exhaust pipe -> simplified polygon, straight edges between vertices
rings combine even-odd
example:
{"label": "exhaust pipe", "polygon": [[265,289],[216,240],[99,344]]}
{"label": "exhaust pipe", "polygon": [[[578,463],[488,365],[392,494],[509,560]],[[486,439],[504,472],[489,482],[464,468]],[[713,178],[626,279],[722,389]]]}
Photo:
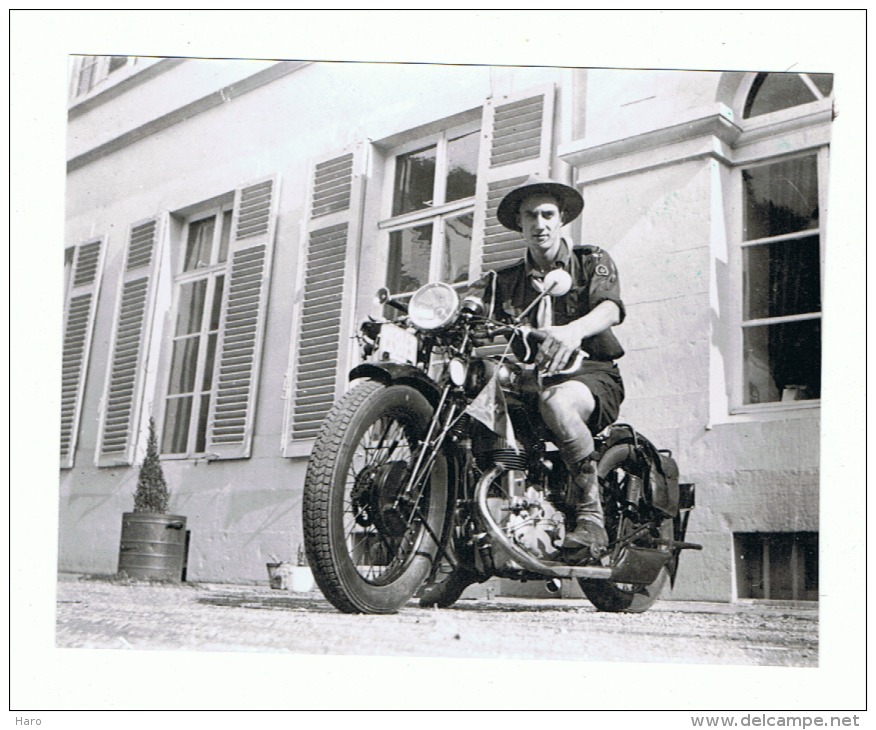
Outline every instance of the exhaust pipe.
{"label": "exhaust pipe", "polygon": [[546,582],[545,587],[548,592],[554,594],[558,593],[561,589],[562,585],[561,581],[557,578],[554,578]]}
{"label": "exhaust pipe", "polygon": [[475,488],[475,497],[480,515],[484,522],[490,535],[505,551],[511,555],[524,570],[545,576],[552,576],[556,578],[568,578],[609,579],[613,577],[611,568],[600,566],[572,566],[556,563],[549,565],[545,564],[519,548],[508,539],[489,511],[487,504],[487,494],[491,483],[506,471],[504,465],[496,464],[482,476]]}

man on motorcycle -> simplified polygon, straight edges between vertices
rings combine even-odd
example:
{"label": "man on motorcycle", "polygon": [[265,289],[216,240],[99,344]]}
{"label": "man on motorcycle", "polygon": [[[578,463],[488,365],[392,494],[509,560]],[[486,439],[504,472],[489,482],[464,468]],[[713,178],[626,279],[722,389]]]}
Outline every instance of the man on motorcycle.
{"label": "man on motorcycle", "polygon": [[[572,286],[565,295],[545,298],[526,315],[523,322],[548,334],[534,356],[543,377],[537,405],[571,474],[576,491],[575,529],[567,533],[563,545],[568,562],[577,563],[600,555],[608,545],[596,466],[592,460],[594,436],[616,420],[625,389],[615,361],[625,353],[610,327],[622,323],[626,312],[620,296],[617,268],[608,253],[595,246],[576,247],[561,235],[561,227],[578,218],[585,204],[578,190],[555,181],[534,177],[505,195],[497,210],[497,219],[505,227],[521,234],[528,248],[520,261],[486,275],[474,288],[483,290],[484,301],[496,319],[508,320],[525,312],[542,290],[545,274],[559,267],[571,274]],[[458,594],[476,578],[464,571],[442,583],[434,585],[424,600],[424,605],[434,605],[443,594]],[[517,346],[514,352],[522,359],[529,359],[528,348]]]}
{"label": "man on motorcycle", "polygon": [[494,305],[494,314],[499,318],[517,316],[537,297],[544,275],[556,268],[564,268],[572,276],[572,287],[566,295],[545,299],[527,318],[529,324],[548,334],[534,357],[544,377],[539,399],[539,412],[552,433],[578,490],[575,529],[567,534],[562,548],[582,557],[582,550],[596,556],[608,545],[595,466],[590,458],[594,449],[594,435],[615,421],[624,395],[623,382],[614,360],[624,354],[610,327],[622,323],[626,312],[620,296],[618,272],[608,253],[594,246],[575,247],[561,235],[561,227],[575,220],[584,208],[583,198],[575,188],[549,180],[531,178],[503,198],[496,213],[501,225],[522,234],[528,248],[522,260],[495,273],[493,291],[487,293]]}
{"label": "man on motorcycle", "polygon": [[[473,287],[483,291],[483,299],[495,318],[508,320],[525,312],[542,290],[545,274],[562,267],[572,276],[572,286],[565,295],[545,298],[523,318],[525,323],[548,334],[537,350],[534,358],[543,376],[538,402],[539,412],[552,434],[572,477],[576,491],[575,529],[567,533],[562,546],[570,563],[578,563],[601,554],[608,544],[596,467],[591,459],[594,449],[594,436],[615,421],[624,395],[623,381],[614,361],[625,354],[610,327],[621,323],[625,316],[616,266],[608,253],[595,246],[576,247],[561,234],[561,228],[579,217],[585,203],[577,189],[551,180],[533,177],[504,196],[497,210],[497,219],[505,227],[521,234],[528,248],[520,261],[486,275]],[[451,594],[457,596],[477,578],[462,568],[426,592],[422,605],[432,605]],[[529,359],[528,348],[521,347],[515,339],[515,353],[522,359]]]}

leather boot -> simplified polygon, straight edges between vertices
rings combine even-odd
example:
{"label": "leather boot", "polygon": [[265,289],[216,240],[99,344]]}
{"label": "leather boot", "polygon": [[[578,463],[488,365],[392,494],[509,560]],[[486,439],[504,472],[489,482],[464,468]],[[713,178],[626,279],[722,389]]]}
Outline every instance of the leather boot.
{"label": "leather boot", "polygon": [[587,551],[590,557],[598,557],[603,554],[608,545],[608,537],[604,527],[604,519],[598,477],[595,463],[588,458],[579,462],[573,469],[573,479],[579,493],[579,500],[576,506],[576,526],[574,530],[566,534],[562,547],[568,551],[575,551],[575,560],[587,558]]}

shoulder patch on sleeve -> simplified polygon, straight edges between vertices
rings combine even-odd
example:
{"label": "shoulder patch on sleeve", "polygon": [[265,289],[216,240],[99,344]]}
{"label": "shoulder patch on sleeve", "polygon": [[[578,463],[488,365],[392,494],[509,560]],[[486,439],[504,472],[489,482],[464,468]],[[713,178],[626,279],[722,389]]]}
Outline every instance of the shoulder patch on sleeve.
{"label": "shoulder patch on sleeve", "polygon": [[603,276],[608,276],[610,273],[609,269],[605,264],[600,264],[595,267],[595,274]]}

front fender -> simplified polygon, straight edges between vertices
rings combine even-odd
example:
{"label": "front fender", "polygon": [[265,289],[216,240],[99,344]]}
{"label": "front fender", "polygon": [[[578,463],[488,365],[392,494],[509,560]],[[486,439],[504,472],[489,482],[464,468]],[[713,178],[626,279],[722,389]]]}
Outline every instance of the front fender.
{"label": "front fender", "polygon": [[403,384],[414,388],[420,392],[433,406],[437,406],[440,399],[440,388],[431,378],[415,366],[408,364],[390,362],[380,363],[369,362],[361,364],[351,370],[349,374],[349,381],[365,378],[370,378],[387,385],[394,384]]}

